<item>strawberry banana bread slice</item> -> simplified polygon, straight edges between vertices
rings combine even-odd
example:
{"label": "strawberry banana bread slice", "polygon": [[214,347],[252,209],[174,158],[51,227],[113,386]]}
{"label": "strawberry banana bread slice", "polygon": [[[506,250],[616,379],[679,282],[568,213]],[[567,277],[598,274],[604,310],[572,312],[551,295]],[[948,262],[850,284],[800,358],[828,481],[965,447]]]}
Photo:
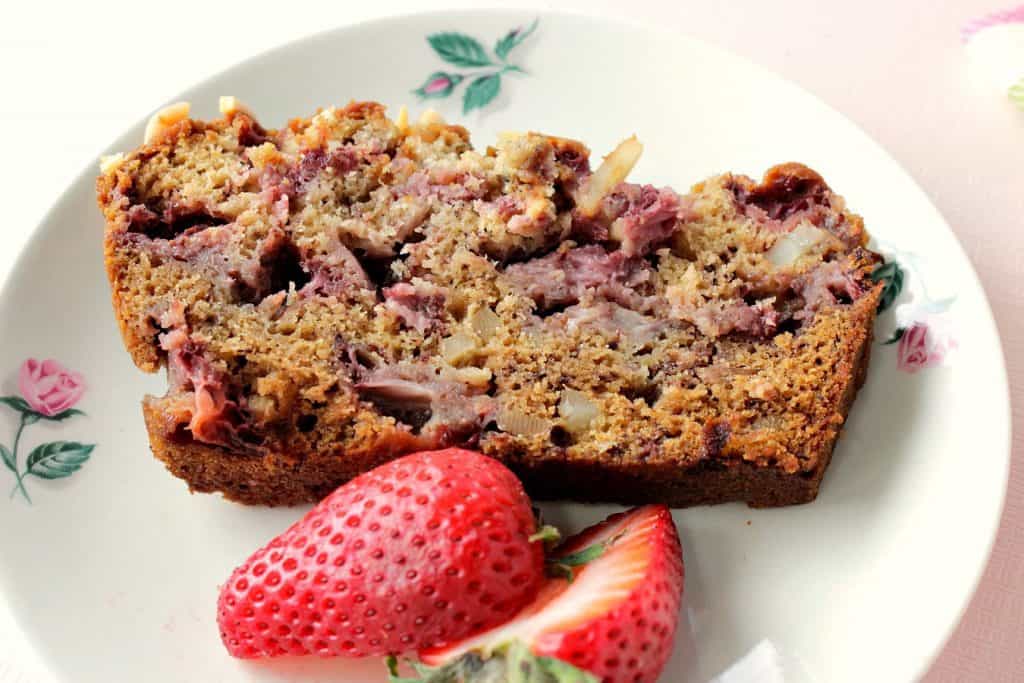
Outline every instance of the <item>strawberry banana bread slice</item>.
{"label": "strawberry banana bread slice", "polygon": [[465,130],[428,113],[412,124],[403,113],[392,122],[377,103],[351,103],[270,131],[233,98],[221,98],[222,118],[209,122],[190,120],[186,103],[155,115],[140,149],[104,159],[97,197],[106,219],[105,252],[115,311],[127,349],[143,371],[168,370],[168,394],[144,399],[143,410],[154,454],[195,491],[219,491],[233,500],[270,506],[316,501],[353,476],[406,452],[458,444],[477,448],[511,466],[536,497],[681,506],[740,500],[757,507],[802,503],[814,499],[845,418],[864,375],[880,287],[869,276],[881,258],[867,249],[863,224],[814,171],[795,163],[776,166],[760,182],[728,173],[698,184],[687,194],[624,181],[642,148],[630,138],[592,171],[587,148],[575,141],[532,133],[503,135],[494,147],[475,151]]}

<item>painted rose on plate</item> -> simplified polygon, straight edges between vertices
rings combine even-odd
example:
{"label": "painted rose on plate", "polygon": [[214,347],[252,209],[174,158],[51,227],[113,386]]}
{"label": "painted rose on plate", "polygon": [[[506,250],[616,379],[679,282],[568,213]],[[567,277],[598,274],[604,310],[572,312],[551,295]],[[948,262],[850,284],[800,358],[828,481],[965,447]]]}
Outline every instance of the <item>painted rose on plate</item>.
{"label": "painted rose on plate", "polygon": [[924,320],[914,323],[900,333],[897,351],[897,365],[899,369],[912,373],[922,369],[941,365],[950,351],[956,348],[956,343],[952,336],[942,330],[943,325],[930,324]]}
{"label": "painted rose on plate", "polygon": [[19,420],[11,447],[0,443],[0,461],[15,475],[15,484],[11,491],[11,497],[20,492],[25,501],[32,502],[24,481],[29,477],[47,480],[69,477],[80,469],[89,459],[96,445],[62,440],[40,443],[29,452],[22,465],[19,461],[19,449],[25,428],[40,421],[60,422],[85,413],[74,407],[85,394],[86,384],[81,374],[67,368],[54,359],[40,360],[29,358],[23,362],[18,373],[18,386],[21,396],[0,396],[0,403],[19,413]]}
{"label": "painted rose on plate", "polygon": [[73,407],[82,396],[85,390],[84,380],[79,373],[68,370],[55,360],[40,361],[30,358],[24,362],[19,373],[18,384],[20,392],[32,409],[46,416],[51,417]]}
{"label": "painted rose on plate", "polygon": [[913,283],[907,302],[894,306],[895,327],[889,335],[881,337],[884,345],[897,345],[897,369],[913,374],[923,369],[947,365],[950,356],[957,348],[954,322],[949,310],[955,300],[952,296],[940,298],[932,297],[920,272],[919,258],[914,253],[888,248],[892,255],[871,274],[873,280],[883,285],[878,312],[882,314],[895,304],[904,292],[905,285]]}

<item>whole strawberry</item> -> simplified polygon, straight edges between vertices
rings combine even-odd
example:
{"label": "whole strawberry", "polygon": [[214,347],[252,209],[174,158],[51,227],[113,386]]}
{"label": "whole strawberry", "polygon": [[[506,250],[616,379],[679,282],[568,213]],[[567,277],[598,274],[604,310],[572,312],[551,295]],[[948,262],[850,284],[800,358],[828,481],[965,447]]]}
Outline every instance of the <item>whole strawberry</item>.
{"label": "whole strawberry", "polygon": [[410,454],[362,475],[336,490],[293,526],[247,559],[222,589],[218,603],[218,621],[223,642],[232,656],[248,658],[304,654],[359,656],[381,655],[438,646],[504,621],[533,598],[544,576],[542,542],[530,540],[537,528],[528,499],[518,479],[500,463],[481,454],[459,449]]}
{"label": "whole strawberry", "polygon": [[458,643],[421,652],[419,657],[427,666],[418,665],[416,678],[399,678],[393,659],[391,681],[409,683],[489,683],[493,681],[527,681],[535,683],[655,683],[671,654],[683,588],[683,567],[680,544],[669,509],[653,504],[613,516],[563,543],[548,562],[553,575],[544,582],[536,598],[510,621]]}

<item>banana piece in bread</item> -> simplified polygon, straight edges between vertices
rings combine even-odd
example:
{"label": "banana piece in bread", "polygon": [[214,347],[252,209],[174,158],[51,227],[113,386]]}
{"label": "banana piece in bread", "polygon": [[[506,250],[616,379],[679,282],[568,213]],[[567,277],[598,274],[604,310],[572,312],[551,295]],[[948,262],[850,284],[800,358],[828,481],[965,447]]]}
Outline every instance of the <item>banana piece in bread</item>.
{"label": "banana piece in bread", "polygon": [[679,506],[738,501],[761,507],[804,503],[815,497],[848,410],[865,373],[880,287],[869,278],[881,258],[869,250],[862,222],[816,172],[796,163],[773,167],[758,181],[733,173],[711,177],[684,194],[626,180],[643,147],[629,138],[597,165],[581,142],[534,133],[502,135],[493,147],[475,150],[465,129],[429,112],[412,123],[404,112],[393,122],[379,103],[355,102],[268,130],[236,98],[221,98],[222,117],[208,122],[191,119],[183,102],[154,115],[141,148],[105,159],[96,189],[106,223],[104,247],[115,315],[132,360],[147,373],[167,368],[168,392],[142,400],[153,453],[192,489],[254,504],[283,505],[316,501],[361,472],[409,451],[460,444],[478,449],[510,465],[534,497]]}

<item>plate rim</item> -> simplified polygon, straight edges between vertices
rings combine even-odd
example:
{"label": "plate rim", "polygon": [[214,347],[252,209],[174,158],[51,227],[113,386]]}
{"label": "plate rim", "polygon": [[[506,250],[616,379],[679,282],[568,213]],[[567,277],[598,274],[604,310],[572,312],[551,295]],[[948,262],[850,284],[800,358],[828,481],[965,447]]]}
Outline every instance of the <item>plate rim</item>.
{"label": "plate rim", "polygon": [[[852,119],[800,83],[753,59],[690,32],[671,29],[634,16],[620,17],[574,8],[549,8],[539,7],[506,8],[493,6],[470,8],[449,8],[397,13],[330,26],[275,45],[234,62],[190,84],[160,105],[183,100],[186,93],[207,86],[241,68],[271,60],[297,46],[338,37],[365,29],[425,19],[515,17],[529,15],[591,22],[620,31],[654,34],[662,38],[682,39],[742,64],[753,71],[780,80],[812,100],[859,133],[867,143],[891,161],[908,182],[920,193],[952,238],[956,256],[966,265],[965,273],[981,295],[985,336],[993,340],[998,354],[998,385],[992,393],[1001,399],[999,415],[1006,427],[997,433],[1004,456],[1001,469],[1002,480],[996,513],[990,521],[984,552],[980,553],[954,619],[944,627],[943,633],[915,667],[915,679],[928,673],[955,633],[972,603],[991,560],[1005,511],[1013,451],[1013,418],[1009,376],[1004,345],[988,294],[959,236],[919,182],[892,153]],[[81,186],[90,186],[97,173],[95,160],[84,165],[65,186],[30,230],[7,272],[0,274],[0,302],[9,299],[15,281],[27,276],[29,252],[42,248],[43,237],[63,206]],[[132,136],[144,127],[147,119],[159,106],[132,124],[102,149],[96,157],[130,147]],[[0,608],[7,611],[42,664],[50,669],[34,639],[20,627],[19,621],[5,599],[5,582],[0,582]]]}

